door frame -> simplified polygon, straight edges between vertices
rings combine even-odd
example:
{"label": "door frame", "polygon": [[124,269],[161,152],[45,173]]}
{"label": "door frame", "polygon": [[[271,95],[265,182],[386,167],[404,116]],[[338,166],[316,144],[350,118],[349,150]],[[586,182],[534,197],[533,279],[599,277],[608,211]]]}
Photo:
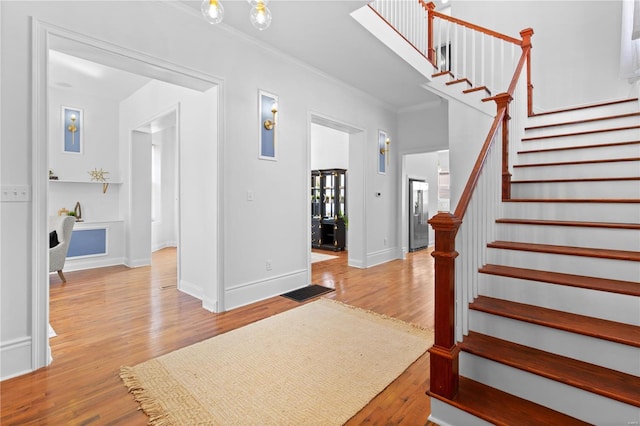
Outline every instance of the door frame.
{"label": "door frame", "polygon": [[31,120],[32,176],[31,245],[31,369],[35,370],[50,364],[52,360],[48,334],[49,316],[49,267],[48,245],[43,237],[48,231],[48,162],[49,154],[48,89],[49,69],[48,51],[53,37],[85,45],[107,58],[116,58],[136,68],[141,75],[146,75],[144,71],[152,69],[157,75],[152,78],[158,79],[160,74],[164,80],[189,88],[218,86],[218,106],[217,165],[218,183],[216,204],[218,213],[218,220],[216,224],[218,253],[216,289],[218,309],[224,309],[224,268],[223,257],[224,237],[223,215],[224,135],[224,124],[222,107],[224,103],[223,79],[118,45],[98,39],[31,17],[32,100]]}

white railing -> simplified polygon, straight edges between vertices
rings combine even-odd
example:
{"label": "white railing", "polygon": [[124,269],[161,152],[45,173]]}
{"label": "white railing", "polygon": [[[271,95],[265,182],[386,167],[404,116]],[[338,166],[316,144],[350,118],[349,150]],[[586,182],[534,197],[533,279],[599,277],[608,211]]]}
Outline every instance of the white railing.
{"label": "white railing", "polygon": [[428,45],[427,30],[427,22],[424,9],[420,3],[416,0],[375,0],[369,5],[399,33],[420,52],[426,57]]}
{"label": "white railing", "polygon": [[479,268],[486,264],[486,245],[495,239],[496,219],[500,218],[502,213],[501,192],[501,148],[502,132],[498,129],[491,144],[483,167],[463,220],[456,236],[455,246],[459,254],[455,263],[455,289],[457,297],[456,304],[456,340],[461,341],[464,335],[468,334],[469,329],[468,306],[478,295]]}
{"label": "white railing", "polygon": [[[450,71],[455,79],[467,78],[474,88],[484,86],[493,94],[506,91],[520,56],[520,40],[456,19],[436,11],[425,2],[420,0],[374,0],[370,5],[383,19],[434,64],[434,72]],[[428,27],[431,19],[431,28]]]}

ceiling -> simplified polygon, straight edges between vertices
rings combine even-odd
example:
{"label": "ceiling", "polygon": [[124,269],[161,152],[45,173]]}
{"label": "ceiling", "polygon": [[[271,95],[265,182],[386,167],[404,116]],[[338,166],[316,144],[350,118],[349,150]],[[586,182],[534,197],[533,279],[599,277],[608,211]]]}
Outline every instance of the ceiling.
{"label": "ceiling", "polygon": [[[273,19],[271,26],[263,31],[256,30],[249,21],[250,6],[246,0],[222,0],[225,8],[224,22],[218,25],[225,30],[242,34],[311,66],[323,73],[371,95],[396,110],[413,107],[439,100],[439,98],[421,87],[426,81],[425,77],[388,48],[351,17],[350,13],[369,2],[361,0],[315,0],[275,0],[268,3]],[[151,79],[115,68],[96,64],[88,54],[77,53],[60,41],[54,45],[50,55],[50,85],[57,88],[78,90],[83,92],[115,99],[124,99]],[[200,1],[183,0],[177,3],[179,11],[200,16]],[[216,31],[212,25],[212,38]]]}
{"label": "ceiling", "polygon": [[[250,4],[245,0],[220,0],[224,4],[225,14],[223,23],[218,25],[230,27],[277,49],[333,77],[374,96],[396,109],[406,108],[434,101],[440,98],[420,87],[427,81],[422,75],[382,43],[350,16],[351,12],[366,5],[371,1],[337,0],[274,0],[267,3],[273,17],[271,26],[263,31],[256,30],[249,21]],[[200,14],[200,1],[184,0],[185,4]]]}

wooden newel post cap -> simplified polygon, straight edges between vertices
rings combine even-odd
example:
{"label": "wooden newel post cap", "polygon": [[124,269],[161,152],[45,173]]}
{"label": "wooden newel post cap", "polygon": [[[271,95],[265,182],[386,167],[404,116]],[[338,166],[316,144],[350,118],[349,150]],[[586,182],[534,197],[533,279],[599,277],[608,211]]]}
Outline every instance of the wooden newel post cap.
{"label": "wooden newel post cap", "polygon": [[531,46],[531,37],[534,33],[534,32],[532,28],[528,28],[521,31],[520,34],[522,38],[522,48]]}
{"label": "wooden newel post cap", "polygon": [[434,2],[430,2],[428,3],[427,4],[427,8],[431,10],[435,10],[436,6]]}
{"label": "wooden newel post cap", "polygon": [[444,231],[448,231],[457,230],[462,222],[460,218],[449,212],[440,212],[427,221],[434,230]]}

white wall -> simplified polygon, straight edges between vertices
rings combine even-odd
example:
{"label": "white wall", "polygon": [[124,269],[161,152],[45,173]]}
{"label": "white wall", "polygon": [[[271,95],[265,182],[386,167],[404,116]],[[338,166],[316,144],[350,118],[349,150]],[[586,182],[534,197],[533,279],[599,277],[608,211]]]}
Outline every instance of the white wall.
{"label": "white wall", "polygon": [[313,123],[311,125],[310,148],[311,170],[336,168],[349,169],[349,134],[344,132]]}
{"label": "white wall", "polygon": [[[204,278],[210,286],[203,290],[205,306],[215,307],[216,295],[210,288],[222,284],[227,309],[308,284],[308,164],[309,111],[314,111],[363,130],[355,143],[350,142],[350,182],[363,199],[350,204],[351,217],[363,217],[360,229],[350,229],[350,247],[359,244],[353,252],[362,253],[361,265],[366,266],[398,257],[397,220],[398,153],[393,151],[388,175],[378,175],[375,167],[377,130],[383,128],[394,139],[397,133],[395,112],[373,98],[272,51],[266,51],[253,41],[207,24],[200,16],[184,14],[163,3],[133,2],[93,2],[89,4],[74,2],[6,2],[1,2],[2,110],[2,133],[1,184],[33,185],[32,154],[45,146],[33,146],[32,121],[31,49],[32,29],[30,17],[219,78],[222,83],[224,128],[221,134],[224,154],[223,252],[218,257],[215,232],[217,217],[209,214],[217,194],[216,161],[203,166],[197,158],[211,158],[215,153],[216,141],[199,138],[190,154],[182,156],[181,182],[191,182],[180,201],[201,206],[182,218],[189,229],[181,229],[184,237],[190,233],[207,236],[206,242],[192,248],[197,257],[184,259],[183,278],[198,286]],[[48,283],[33,282],[33,266],[38,264],[32,256],[32,223],[46,223],[47,210],[32,216],[32,202],[2,203],[1,222],[3,232],[1,258],[1,354],[3,358],[1,377],[7,377],[41,366],[45,357],[31,358],[32,340],[32,289],[34,284],[44,289]],[[258,160],[258,131],[257,100],[259,88],[279,95],[278,162]],[[129,176],[126,169],[122,171],[121,208],[128,212]],[[205,111],[180,111],[185,116],[192,116],[199,126],[210,126],[211,118]],[[222,276],[204,273],[210,259],[223,259]],[[265,269],[266,259],[274,266],[270,272]],[[249,189],[254,193],[253,201],[246,200]],[[380,191],[384,196],[375,199],[374,191]]]}
{"label": "white wall", "polygon": [[175,247],[177,244],[176,214],[177,204],[177,194],[176,190],[177,182],[177,152],[176,127],[170,127],[152,134],[152,143],[161,145],[161,216],[159,220],[152,222],[152,249],[153,251],[168,247]]}
{"label": "white wall", "polygon": [[526,28],[533,28],[532,47],[532,75],[534,110],[539,112],[605,100],[627,98],[632,88],[627,81],[619,79],[619,65],[621,17],[621,0],[603,1],[515,1],[467,1],[452,1],[451,9],[454,16],[520,39],[519,32]]}
{"label": "white wall", "polygon": [[[493,118],[475,109],[469,107],[457,101],[450,101],[449,106],[449,114],[452,118],[449,123],[449,160],[450,182],[450,212],[455,211],[459,199],[466,184],[493,121]],[[452,117],[461,117],[463,121],[456,120]]]}
{"label": "white wall", "polygon": [[[169,111],[178,110],[179,128],[179,175],[180,187],[178,196],[180,215],[180,280],[178,288],[203,300],[206,306],[215,309],[216,301],[215,295],[217,282],[210,277],[217,277],[217,236],[216,232],[217,214],[216,204],[217,200],[217,112],[218,93],[215,87],[204,93],[158,81],[152,81],[123,101],[120,110],[121,131],[120,138],[123,164],[130,164],[131,160],[128,155],[131,150],[131,131]],[[129,181],[145,177],[136,175],[139,171],[135,164],[131,164],[131,170],[125,170],[126,182],[122,189],[122,204],[129,207],[129,216],[149,220],[148,212],[131,211],[130,188]],[[139,252],[132,252],[139,237],[137,229],[129,229],[130,249],[127,262],[137,263],[150,247],[141,247]]]}
{"label": "white wall", "polygon": [[[93,95],[85,95],[72,90],[51,89],[49,101],[49,167],[61,181],[67,180],[89,182],[91,178],[88,171],[101,168],[109,173],[105,175],[109,182],[120,182],[120,169],[118,151],[118,101]],[[82,209],[82,217],[86,221],[118,220],[122,218],[119,209],[119,185],[110,185],[106,193],[102,193],[102,184],[83,184],[55,182],[49,183],[49,215],[57,215],[58,210],[62,208],[73,210],[76,202],[80,202]],[[63,153],[62,145],[63,124],[61,114],[62,105],[83,109],[83,154]]]}

